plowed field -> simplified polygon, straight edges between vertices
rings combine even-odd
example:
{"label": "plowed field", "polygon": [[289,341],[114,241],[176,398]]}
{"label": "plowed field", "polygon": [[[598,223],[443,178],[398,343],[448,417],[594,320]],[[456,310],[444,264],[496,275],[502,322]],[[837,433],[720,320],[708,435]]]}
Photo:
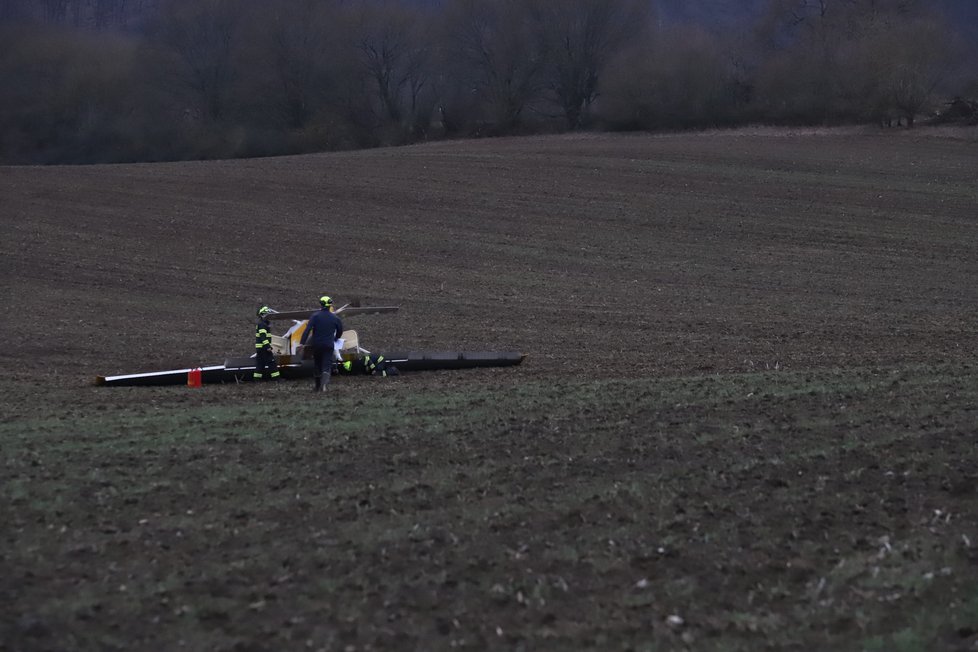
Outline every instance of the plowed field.
{"label": "plowed field", "polygon": [[[449,142],[395,149],[255,160],[83,167],[0,168],[0,268],[6,320],[0,398],[0,650],[891,650],[978,650],[978,139],[913,133],[760,131],[668,136],[582,136]],[[309,309],[324,292],[338,301],[401,305],[400,313],[350,318],[363,346],[377,350],[519,350],[530,354],[520,367],[335,379],[325,396],[298,382],[167,388],[96,388],[94,376],[219,362],[252,349],[254,308]]]}

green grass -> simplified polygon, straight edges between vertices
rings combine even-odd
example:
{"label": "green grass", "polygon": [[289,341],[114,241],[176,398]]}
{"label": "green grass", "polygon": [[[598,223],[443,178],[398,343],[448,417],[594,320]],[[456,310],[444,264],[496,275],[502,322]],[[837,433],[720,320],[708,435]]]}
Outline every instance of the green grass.
{"label": "green grass", "polygon": [[[330,644],[448,648],[451,639],[472,650],[498,644],[581,649],[621,648],[751,650],[762,644],[842,649],[928,649],[974,617],[975,570],[961,534],[976,540],[968,495],[949,494],[941,483],[960,486],[963,460],[974,451],[970,406],[976,382],[970,367],[948,365],[883,369],[513,383],[459,382],[419,394],[407,383],[336,386],[327,403],[283,386],[152,390],[152,406],[137,404],[138,392],[93,394],[91,406],[52,407],[46,414],[0,423],[4,459],[0,498],[7,531],[2,560],[9,572],[0,587],[16,598],[17,610],[46,624],[48,643],[81,649],[121,649],[134,640],[230,649],[243,636],[281,649],[307,639]],[[674,612],[687,621],[679,630],[662,624]],[[935,505],[953,518],[933,519]]]}

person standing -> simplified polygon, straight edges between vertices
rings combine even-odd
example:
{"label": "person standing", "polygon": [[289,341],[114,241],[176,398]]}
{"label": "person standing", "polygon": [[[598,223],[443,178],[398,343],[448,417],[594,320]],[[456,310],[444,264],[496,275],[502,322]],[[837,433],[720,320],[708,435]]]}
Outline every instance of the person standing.
{"label": "person standing", "polygon": [[270,323],[267,317],[271,312],[269,306],[262,306],[257,310],[256,331],[256,361],[253,376],[254,380],[267,379],[276,380],[280,375],[271,345],[271,340],[269,332]]}
{"label": "person standing", "polygon": [[313,351],[314,367],[314,391],[325,391],[330,381],[336,341],[342,338],[343,326],[339,317],[333,313],[333,301],[328,295],[320,298],[321,309],[311,314],[301,338],[300,344],[304,345],[310,337]]}

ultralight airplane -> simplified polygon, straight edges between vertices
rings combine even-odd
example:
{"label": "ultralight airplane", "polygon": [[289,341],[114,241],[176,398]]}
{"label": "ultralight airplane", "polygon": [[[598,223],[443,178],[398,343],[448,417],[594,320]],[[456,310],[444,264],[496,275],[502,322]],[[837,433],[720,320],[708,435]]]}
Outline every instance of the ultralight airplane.
{"label": "ultralight airplane", "polygon": [[[339,375],[392,375],[403,372],[509,366],[519,365],[527,355],[520,352],[432,352],[398,351],[373,353],[360,346],[358,335],[355,330],[344,330],[335,352],[336,362],[333,366],[333,373]],[[96,377],[95,384],[102,386],[154,386],[192,384],[236,383],[251,381],[256,368],[255,356],[228,358],[223,363],[200,367]],[[313,309],[280,312],[273,311],[266,317],[271,321],[288,321],[292,323],[282,335],[270,334],[271,344],[282,379],[310,378],[314,374],[311,353],[299,343]],[[344,319],[363,314],[392,313],[399,310],[399,306],[363,306],[347,304],[334,311]]]}

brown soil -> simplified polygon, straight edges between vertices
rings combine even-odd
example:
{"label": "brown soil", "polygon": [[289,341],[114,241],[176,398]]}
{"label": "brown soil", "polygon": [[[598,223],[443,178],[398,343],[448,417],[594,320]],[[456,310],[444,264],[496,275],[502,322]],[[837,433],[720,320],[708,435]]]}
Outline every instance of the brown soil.
{"label": "brown soil", "polygon": [[[8,450],[0,481],[0,650],[113,649],[828,649],[974,649],[978,624],[975,437],[978,342],[978,149],[968,140],[901,135],[764,133],[669,136],[584,136],[470,141],[327,155],[240,161],[57,168],[0,168],[0,269],[8,321],[0,446]],[[401,305],[400,314],[351,319],[367,349],[523,350],[529,359],[519,368],[406,375],[392,382],[337,378],[328,399],[314,404],[305,384],[109,390],[90,386],[95,375],[213,363],[249,350],[254,307],[302,308],[324,292],[345,301]]]}

